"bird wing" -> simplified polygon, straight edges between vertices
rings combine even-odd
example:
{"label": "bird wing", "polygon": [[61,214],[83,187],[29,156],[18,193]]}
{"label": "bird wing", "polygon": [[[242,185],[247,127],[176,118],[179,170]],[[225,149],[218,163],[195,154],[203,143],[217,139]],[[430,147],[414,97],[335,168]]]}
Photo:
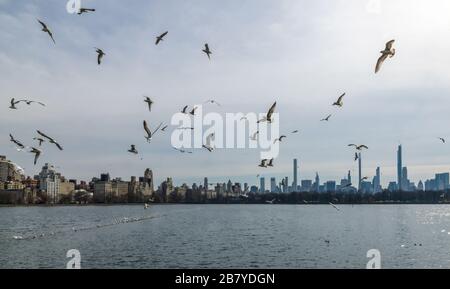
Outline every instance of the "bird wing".
{"label": "bird wing", "polygon": [[209,46],[206,42],[205,46],[205,50],[208,52],[210,52],[209,47]]}
{"label": "bird wing", "polygon": [[375,73],[377,73],[380,69],[383,63],[386,59],[388,56],[388,54],[383,54],[378,58],[375,70]]}
{"label": "bird wing", "polygon": [[41,21],[38,19],[36,20],[41,24],[44,29],[48,29],[45,23]]}
{"label": "bird wing", "polygon": [[61,145],[56,142],[52,142],[58,147],[58,149],[62,151],[63,149]]}
{"label": "bird wing", "polygon": [[386,45],[386,50],[391,50],[394,42],[395,42],[395,40],[391,40],[387,42]]}
{"label": "bird wing", "polygon": [[163,124],[164,123],[160,123],[156,129],[154,130],[152,134],[154,134],[160,129]]}
{"label": "bird wing", "polygon": [[183,114],[184,112],[185,114],[188,107],[188,105],[186,105],[182,110]]}
{"label": "bird wing", "polygon": [[162,38],[165,37],[168,33],[168,31],[165,32],[159,36]]}
{"label": "bird wing", "polygon": [[53,139],[45,134],[38,130],[37,129],[37,133],[47,139],[51,141],[55,141]]}
{"label": "bird wing", "polygon": [[358,147],[368,149],[368,146],[364,145],[361,145]]}
{"label": "bird wing", "polygon": [[143,124],[144,130],[145,130],[149,138],[150,137],[151,137],[152,134],[149,128],[148,127],[147,123],[144,119]]}
{"label": "bird wing", "polygon": [[269,110],[267,114],[267,120],[271,120],[271,117],[275,110],[276,106],[276,102],[274,102],[274,103]]}
{"label": "bird wing", "polygon": [[337,103],[341,103],[343,99],[343,97],[344,97],[346,93],[344,93],[338,98]]}
{"label": "bird wing", "polygon": [[357,147],[357,145],[355,144],[350,144],[348,145],[349,147],[352,146]]}

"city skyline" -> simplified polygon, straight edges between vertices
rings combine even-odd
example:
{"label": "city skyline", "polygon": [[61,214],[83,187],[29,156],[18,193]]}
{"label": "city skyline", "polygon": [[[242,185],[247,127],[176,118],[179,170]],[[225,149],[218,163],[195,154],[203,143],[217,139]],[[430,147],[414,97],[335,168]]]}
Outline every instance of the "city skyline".
{"label": "city skyline", "polygon": [[[0,26],[9,28],[1,32],[4,41],[0,42],[0,83],[2,90],[0,113],[0,146],[5,149],[1,152],[22,165],[28,175],[35,175],[46,161],[62,168],[67,175],[86,180],[107,170],[111,175],[129,178],[150,166],[156,173],[156,180],[160,183],[167,176],[175,175],[178,183],[201,183],[197,176],[207,176],[214,182],[230,178],[243,183],[264,172],[257,167],[259,150],[216,150],[213,155],[198,149],[191,155],[182,155],[170,148],[170,133],[153,140],[151,145],[146,144],[141,131],[142,118],[153,124],[160,120],[169,121],[172,114],[179,111],[189,98],[192,106],[213,98],[223,104],[222,108],[208,106],[208,111],[227,112],[263,112],[276,98],[280,113],[280,127],[283,132],[299,129],[300,134],[281,144],[280,155],[267,175],[291,178],[292,158],[298,158],[302,178],[313,179],[317,170],[323,179],[338,179],[344,177],[349,169],[357,179],[357,164],[352,161],[352,152],[345,146],[352,142],[366,143],[371,149],[363,153],[363,174],[373,175],[377,167],[381,167],[383,187],[398,176],[394,148],[400,143],[405,145],[409,178],[415,182],[434,177],[434,173],[449,171],[450,148],[436,138],[448,136],[442,125],[450,120],[445,111],[450,102],[445,96],[450,92],[446,84],[449,73],[443,63],[450,59],[446,52],[450,49],[450,40],[438,36],[450,29],[450,21],[444,11],[448,11],[449,2],[439,0],[430,5],[415,1],[398,1],[382,6],[378,14],[367,10],[365,1],[338,2],[264,1],[235,2],[211,1],[195,8],[187,3],[164,1],[138,1],[125,5],[121,3],[95,3],[98,13],[80,16],[65,13],[65,4],[60,1],[27,1],[0,1]],[[7,136],[12,132],[18,139],[29,142],[35,135],[36,128],[46,131],[64,144],[64,153],[51,148],[46,150],[35,167],[29,153],[17,152]],[[384,43],[391,38],[396,38],[397,55],[381,74],[373,75],[373,65]],[[13,112],[7,106],[10,97],[38,99],[46,103],[48,107],[25,107]],[[53,28],[56,46],[43,36],[35,17],[41,18]],[[347,92],[344,106],[339,113],[330,105],[341,91]],[[126,153],[130,143],[135,142],[144,155],[142,161]],[[101,67],[97,67],[94,46],[101,46],[107,52]],[[129,19],[118,31],[108,25],[122,16],[125,10]],[[151,115],[142,102],[142,95],[150,95],[155,102]],[[201,50],[206,41],[214,52],[211,62],[201,54]],[[434,53],[423,60],[423,42],[431,43]],[[154,37],[168,30],[168,36],[155,48]],[[318,121],[330,113],[334,114],[328,123]],[[23,75],[27,75],[27,85],[23,84]]]}

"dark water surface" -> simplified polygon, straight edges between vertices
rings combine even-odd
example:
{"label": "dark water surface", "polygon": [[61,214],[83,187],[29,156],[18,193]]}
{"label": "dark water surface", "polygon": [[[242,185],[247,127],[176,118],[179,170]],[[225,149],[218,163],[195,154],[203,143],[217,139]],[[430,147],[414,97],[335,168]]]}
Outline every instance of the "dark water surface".
{"label": "dark water surface", "polygon": [[339,206],[340,212],[327,205],[153,205],[146,211],[141,205],[124,205],[120,206],[53,207],[0,207],[0,268],[65,268],[67,263],[66,252],[70,249],[77,249],[81,252],[81,268],[364,268],[369,260],[366,256],[368,249],[378,249],[381,253],[382,268],[450,268],[450,205],[354,205]]}

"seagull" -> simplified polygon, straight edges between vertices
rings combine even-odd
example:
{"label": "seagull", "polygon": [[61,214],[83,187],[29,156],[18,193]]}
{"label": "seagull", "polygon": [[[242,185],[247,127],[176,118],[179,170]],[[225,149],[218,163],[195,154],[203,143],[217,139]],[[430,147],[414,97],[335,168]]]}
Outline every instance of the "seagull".
{"label": "seagull", "polygon": [[338,99],[337,101],[333,103],[333,107],[334,106],[342,107],[343,105],[343,98],[346,94],[347,93],[343,93]]}
{"label": "seagull", "polygon": [[155,45],[158,45],[160,41],[163,41],[163,39],[168,33],[168,31],[165,32],[160,35],[156,37],[156,40]]}
{"label": "seagull", "polygon": [[41,21],[38,18],[37,20],[42,26],[42,31],[47,33],[51,38],[54,43],[55,44],[56,44],[52,33],[45,23]]}
{"label": "seagull", "polygon": [[212,152],[214,149],[213,145],[212,147],[211,144],[211,140],[214,136],[214,133],[212,133],[206,137],[206,144],[203,144],[202,147],[206,149],[210,152]]}
{"label": "seagull", "polygon": [[190,112],[191,115],[195,115],[195,111],[197,108],[198,107],[194,107]]}
{"label": "seagull", "polygon": [[8,108],[13,109],[17,109],[17,107],[15,105],[21,102],[21,100],[17,101],[15,101],[15,98],[12,98],[10,102],[10,107]]}
{"label": "seagull", "polygon": [[15,139],[12,135],[13,134],[9,134],[10,138],[10,141],[16,144],[20,149],[24,149],[25,147],[21,142]]}
{"label": "seagull", "polygon": [[27,105],[31,105],[32,103],[36,103],[41,105],[42,106],[46,106],[44,103],[36,101],[30,100],[23,100]]}
{"label": "seagull", "polygon": [[84,13],[93,12],[95,12],[95,9],[87,8],[80,8],[78,13],[76,14],[81,15]]}
{"label": "seagull", "polygon": [[361,181],[369,180],[368,179],[368,177],[366,176],[362,178]]}
{"label": "seagull", "polygon": [[131,148],[127,151],[134,154],[138,154],[138,151],[136,149],[134,144],[131,144]]}
{"label": "seagull", "polygon": [[266,165],[267,159],[263,159],[259,165],[259,167],[267,168],[267,163]]}
{"label": "seagull", "polygon": [[152,133],[148,127],[147,123],[144,119],[143,124],[144,130],[146,131],[147,135],[146,137],[145,135],[145,137],[148,143],[149,142],[150,142],[154,134],[159,130],[162,125],[162,123],[160,123],[158,127],[157,127]]}
{"label": "seagull", "polygon": [[192,154],[192,152],[191,151],[187,151],[183,149],[179,149],[175,147],[173,147],[174,149],[182,153],[187,153]]}
{"label": "seagull", "polygon": [[150,112],[151,110],[151,109],[153,102],[148,96],[144,96],[145,100],[143,101],[145,102],[148,104],[148,108]]}
{"label": "seagull", "polygon": [[259,131],[256,131],[250,138],[251,140],[256,141],[257,139],[258,134],[259,136]]}
{"label": "seagull", "polygon": [[358,150],[367,149],[369,148],[365,145],[360,145],[352,144],[347,145],[349,146],[353,146]]}
{"label": "seagull", "polygon": [[358,154],[355,152],[354,162],[355,160],[356,162],[359,158]]}
{"label": "seagull", "polygon": [[212,53],[209,48],[209,46],[206,42],[205,47],[202,51],[207,54],[207,55],[210,60],[210,54],[212,54]]}
{"label": "seagull", "polygon": [[299,131],[299,130],[295,130],[290,133],[293,134],[300,132]]}
{"label": "seagull", "polygon": [[446,142],[444,138],[438,137],[438,139],[439,139],[443,142],[441,143],[445,143]]}
{"label": "seagull", "polygon": [[186,114],[187,112],[188,105],[187,105],[182,109],[181,113]]}
{"label": "seagull", "polygon": [[321,121],[329,121],[329,120],[332,115],[331,114],[329,115],[325,118],[321,119]]}
{"label": "seagull", "polygon": [[278,138],[274,140],[274,145],[277,141],[282,142],[282,139],[287,137],[284,135],[283,135]]}
{"label": "seagull", "polygon": [[269,164],[268,162],[267,167],[273,167],[273,164],[274,158],[272,158],[269,160]]}
{"label": "seagull", "polygon": [[34,153],[35,154],[34,161],[34,165],[36,165],[38,159],[42,152],[42,151],[36,148],[32,147],[30,153]]}
{"label": "seagull", "polygon": [[212,99],[210,100],[208,100],[204,103],[208,103],[215,104],[220,107],[222,105],[216,101]]}
{"label": "seagull", "polygon": [[194,130],[194,127],[179,127],[181,128],[177,128],[177,130]]}
{"label": "seagull", "polygon": [[37,140],[39,143],[39,145],[40,147],[45,140],[41,138],[37,137],[34,137],[33,140]]}
{"label": "seagull", "polygon": [[393,46],[395,40],[389,40],[391,41],[387,42],[384,50],[379,52],[382,54],[378,59],[377,62],[375,69],[375,73],[377,73],[380,69],[385,60],[389,57],[390,58],[392,58],[395,54],[395,49],[391,46]]}
{"label": "seagull", "polygon": [[272,116],[275,110],[276,106],[276,101],[270,108],[265,117],[262,117],[264,118],[256,122],[258,123],[266,121],[270,123],[272,122]]}
{"label": "seagull", "polygon": [[340,209],[335,205],[333,203],[329,202],[330,205],[334,207],[337,211],[340,211]]}
{"label": "seagull", "polygon": [[166,125],[160,129],[162,130],[160,131],[164,131],[165,133],[166,128],[167,130],[168,125]]}
{"label": "seagull", "polygon": [[37,133],[48,140],[50,143],[55,144],[58,148],[58,149],[62,151],[63,150],[62,146],[61,146],[52,138],[43,133],[38,130],[37,129]]}
{"label": "seagull", "polygon": [[101,63],[101,61],[103,57],[105,54],[102,49],[96,48],[95,48],[98,55],[97,60],[99,66]]}

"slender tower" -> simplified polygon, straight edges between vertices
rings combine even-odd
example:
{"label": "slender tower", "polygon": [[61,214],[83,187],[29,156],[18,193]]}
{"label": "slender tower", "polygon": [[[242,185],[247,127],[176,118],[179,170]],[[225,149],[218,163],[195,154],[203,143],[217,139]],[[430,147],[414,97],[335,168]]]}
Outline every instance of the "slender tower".
{"label": "slender tower", "polygon": [[397,155],[397,178],[398,176],[397,182],[398,186],[398,190],[401,191],[403,190],[402,185],[403,181],[402,180],[402,146],[400,145],[398,146]]}
{"label": "slender tower", "polygon": [[362,163],[361,157],[361,153],[359,153],[358,156],[358,174],[359,172],[358,177],[358,192],[361,192],[361,188],[362,174],[362,170],[361,166],[362,168],[361,161]]}
{"label": "slender tower", "polygon": [[298,174],[298,170],[297,172],[298,166],[297,159],[294,159],[293,162],[293,184],[292,191],[295,192],[297,191],[298,183],[298,178],[297,180]]}

